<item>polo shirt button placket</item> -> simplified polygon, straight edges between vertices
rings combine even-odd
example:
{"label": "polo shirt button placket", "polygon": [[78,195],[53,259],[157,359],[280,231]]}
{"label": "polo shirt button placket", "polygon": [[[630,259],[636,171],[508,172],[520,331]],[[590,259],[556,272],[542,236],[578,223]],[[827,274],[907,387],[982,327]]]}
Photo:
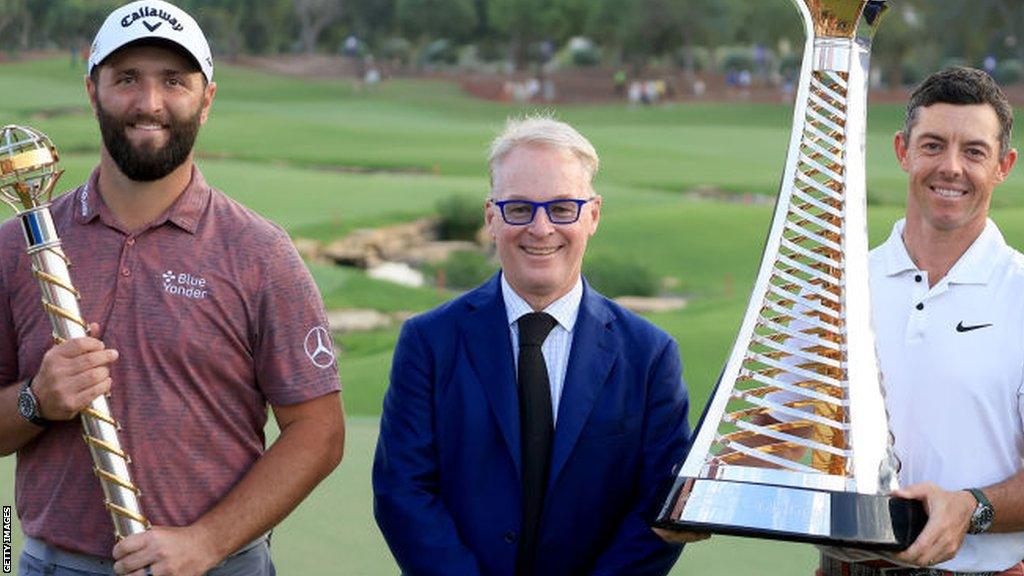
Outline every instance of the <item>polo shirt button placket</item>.
{"label": "polo shirt button placket", "polygon": [[911,292],[913,311],[909,314],[906,332],[906,340],[907,344],[919,342],[924,338],[926,317],[923,313],[925,306],[925,302],[928,296],[929,290],[924,282],[925,274],[921,271],[915,271],[912,277],[913,281]]}
{"label": "polo shirt button placket", "polygon": [[123,278],[130,278],[132,274],[129,263],[132,259],[130,249],[134,247],[136,240],[134,236],[128,236],[125,240],[125,246],[122,257],[122,265],[120,273]]}

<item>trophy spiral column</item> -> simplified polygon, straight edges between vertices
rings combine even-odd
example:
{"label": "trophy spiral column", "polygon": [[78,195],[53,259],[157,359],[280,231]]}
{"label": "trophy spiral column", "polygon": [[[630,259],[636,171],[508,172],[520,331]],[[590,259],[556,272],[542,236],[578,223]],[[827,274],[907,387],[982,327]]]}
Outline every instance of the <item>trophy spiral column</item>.
{"label": "trophy spiral column", "polygon": [[[54,226],[49,208],[52,192],[62,172],[57,170],[58,152],[45,135],[31,128],[9,125],[0,130],[0,197],[15,210],[20,219],[32,265],[33,274],[38,281],[42,295],[42,303],[52,326],[54,343],[59,344],[67,340],[87,336],[87,325],[81,315],[78,303],[79,294],[72,284],[68,270],[69,263],[61,248],[61,241]],[[149,529],[149,523],[141,511],[138,488],[132,482],[129,470],[130,457],[121,448],[118,436],[119,426],[111,414],[106,396],[100,395],[81,414],[84,437],[91,453],[95,472],[101,483],[105,498],[105,504],[112,517],[116,537],[120,539]]]}
{"label": "trophy spiral column", "polygon": [[865,167],[866,107],[871,40],[888,6],[886,0],[792,0],[803,17],[807,38],[786,165],[758,276],[735,346],[698,428],[694,442],[658,521],[664,527],[873,548],[906,548],[924,523],[920,503],[887,497],[896,486],[897,463],[894,458],[874,344],[869,297]]}

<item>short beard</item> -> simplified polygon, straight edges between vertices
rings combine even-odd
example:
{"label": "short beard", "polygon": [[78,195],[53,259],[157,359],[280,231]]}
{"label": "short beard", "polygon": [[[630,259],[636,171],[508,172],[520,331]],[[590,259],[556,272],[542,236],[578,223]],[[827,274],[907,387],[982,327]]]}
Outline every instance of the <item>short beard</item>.
{"label": "short beard", "polygon": [[[162,179],[183,164],[190,154],[195,142],[200,125],[201,108],[190,118],[180,121],[169,115],[167,121],[137,113],[131,117],[119,118],[107,113],[97,100],[97,118],[106,149],[123,174],[131,180],[141,182],[150,182]],[[145,123],[150,122],[169,125],[169,139],[160,149],[149,146],[136,147],[126,136],[126,130],[129,124]]]}

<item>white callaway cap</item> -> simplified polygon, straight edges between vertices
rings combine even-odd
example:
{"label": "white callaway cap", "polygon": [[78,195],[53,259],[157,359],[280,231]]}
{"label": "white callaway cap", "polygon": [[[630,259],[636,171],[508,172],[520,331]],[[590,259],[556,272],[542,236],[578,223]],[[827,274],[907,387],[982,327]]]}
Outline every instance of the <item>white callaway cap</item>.
{"label": "white callaway cap", "polygon": [[196,62],[209,83],[213,76],[213,60],[207,39],[197,23],[192,17],[180,8],[162,0],[140,0],[115,9],[107,18],[99,30],[93,42],[88,64],[88,73],[115,51],[131,43],[149,40],[159,40],[171,42],[183,48]]}

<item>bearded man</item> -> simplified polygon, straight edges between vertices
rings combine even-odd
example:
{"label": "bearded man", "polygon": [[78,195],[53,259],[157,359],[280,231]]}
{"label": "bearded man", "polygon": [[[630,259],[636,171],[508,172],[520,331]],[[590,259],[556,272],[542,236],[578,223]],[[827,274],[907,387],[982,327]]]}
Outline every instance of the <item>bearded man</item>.
{"label": "bearded man", "polygon": [[[175,6],[156,0],[145,0],[116,8],[101,27],[92,46],[86,88],[102,134],[101,161],[85,184],[55,200],[51,209],[70,261],[84,317],[96,320],[87,336],[54,346],[16,222],[0,226],[0,454],[17,453],[16,504],[27,542],[19,564],[19,574],[274,575],[267,535],[341,460],[345,426],[337,373],[321,297],[285,232],[208,185],[193,159],[193,143],[208,118],[216,91],[209,45],[194,19]],[[122,443],[133,461],[132,474],[142,493],[142,508],[154,527],[115,544],[112,524],[76,417],[100,394],[109,394],[112,413],[123,425]],[[269,403],[282,434],[267,450],[263,433]]]}

